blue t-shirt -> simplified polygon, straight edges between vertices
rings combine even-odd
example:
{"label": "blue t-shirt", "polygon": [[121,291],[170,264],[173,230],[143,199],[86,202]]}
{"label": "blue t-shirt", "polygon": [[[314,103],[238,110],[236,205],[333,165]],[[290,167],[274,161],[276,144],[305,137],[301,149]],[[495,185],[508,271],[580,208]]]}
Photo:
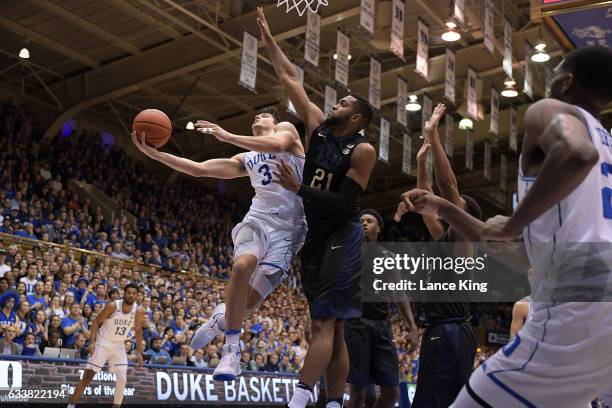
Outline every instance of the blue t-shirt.
{"label": "blue t-shirt", "polygon": [[34,294],[31,294],[27,296],[27,300],[30,305],[31,306],[32,306],[36,303],[40,303],[43,305],[42,308],[37,310],[45,310],[47,306],[44,296],[38,297]]}
{"label": "blue t-shirt", "polygon": [[[14,311],[12,309],[8,316],[7,317],[1,309],[0,311],[0,326],[4,327],[9,326],[15,325],[16,321],[16,315]],[[3,333],[1,336],[0,334],[0,338],[4,337]]]}
{"label": "blue t-shirt", "polygon": [[77,321],[69,316],[65,316],[61,321],[61,325],[62,331],[64,334],[64,338],[63,347],[72,347],[74,344],[76,336],[79,332],[80,328],[76,330],[76,331],[69,335],[65,334],[64,329],[73,326]]}
{"label": "blue t-shirt", "polygon": [[70,287],[68,290],[72,292],[74,294],[75,298],[75,303],[76,303],[80,304],[82,297],[86,292],[86,289],[79,289],[75,287]]}
{"label": "blue t-shirt", "polygon": [[108,302],[106,300],[102,299],[98,299],[96,295],[92,293],[90,294],[89,294],[87,298],[86,303],[90,305],[92,309],[93,309],[95,305],[99,303],[103,305],[104,305]]}

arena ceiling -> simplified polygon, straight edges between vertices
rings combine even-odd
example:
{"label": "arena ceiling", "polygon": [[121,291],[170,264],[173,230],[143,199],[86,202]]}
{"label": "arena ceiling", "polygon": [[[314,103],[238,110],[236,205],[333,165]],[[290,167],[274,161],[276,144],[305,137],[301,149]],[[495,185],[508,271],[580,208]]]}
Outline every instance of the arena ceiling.
{"label": "arena ceiling", "polygon": [[[29,0],[5,0],[0,3],[0,92],[19,96],[45,112],[49,127],[47,139],[55,134],[64,121],[71,118],[84,118],[110,130],[125,144],[132,119],[140,111],[147,108],[159,108],[172,117],[175,133],[167,150],[197,160],[232,155],[236,149],[184,128],[187,120],[206,119],[219,123],[231,132],[249,133],[253,114],[261,107],[278,102],[286,105],[286,98],[275,77],[264,47],[260,41],[256,94],[238,85],[243,30],[258,33],[255,18],[255,6],[263,5],[274,36],[291,59],[305,67],[305,87],[318,106],[323,106],[325,84],[331,84],[337,27],[351,33],[350,90],[368,95],[369,55],[376,55],[382,63],[381,110],[377,116],[395,119],[397,75],[401,75],[408,80],[409,89],[432,97],[435,103],[443,101],[445,44],[440,37],[450,9],[449,0],[406,0],[405,39],[405,63],[389,51],[391,0],[377,0],[376,5],[376,35],[371,41],[359,28],[360,0],[330,0],[328,6],[321,9],[321,56],[318,70],[304,64],[303,53],[306,18],[277,8],[276,1],[236,0]],[[500,192],[499,184],[499,154],[508,153],[510,174],[515,174],[517,155],[508,151],[509,106],[512,102],[521,115],[532,100],[522,92],[512,101],[502,98],[499,137],[488,134],[489,88],[503,89],[502,53],[503,16],[508,17],[514,27],[513,48],[515,78],[521,90],[525,60],[524,41],[534,44],[541,34],[547,43],[551,61],[534,67],[534,93],[543,96],[546,75],[572,45],[571,41],[551,18],[539,15],[536,0],[496,0],[495,53],[492,57],[482,46],[482,19],[484,0],[466,0],[466,29],[461,40],[451,47],[457,52],[456,119],[465,114],[465,82],[468,64],[476,70],[480,81],[479,95],[484,117],[475,126],[475,171],[466,171],[462,152],[465,139],[456,131],[454,164],[462,191],[468,191],[482,201],[485,211],[509,210],[513,180],[507,193]],[[379,207],[394,205],[399,192],[415,184],[415,178],[401,174],[402,132],[396,125],[392,125],[389,165],[379,162],[361,204]],[[427,83],[414,73],[416,54],[416,25],[419,17],[430,27],[430,77]],[[492,181],[485,181],[482,175],[482,143],[490,139],[494,147]],[[409,132],[419,136],[421,119],[419,113],[409,115]],[[30,50],[31,58],[25,61],[16,56],[24,45]],[[378,118],[368,133],[378,141]],[[587,6],[595,2],[571,0],[573,6]],[[297,123],[297,119],[287,113],[284,117]]]}

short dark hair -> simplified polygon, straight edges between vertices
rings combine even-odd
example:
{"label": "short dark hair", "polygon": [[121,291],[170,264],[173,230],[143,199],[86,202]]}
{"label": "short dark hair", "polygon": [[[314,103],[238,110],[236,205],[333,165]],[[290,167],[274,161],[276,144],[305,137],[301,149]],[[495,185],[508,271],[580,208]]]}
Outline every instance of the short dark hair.
{"label": "short dark hair", "polygon": [[366,214],[372,215],[372,216],[376,218],[378,225],[382,232],[382,230],[384,226],[384,223],[383,218],[379,212],[373,209],[363,209],[360,214],[360,217]]}
{"label": "short dark hair", "polygon": [[478,219],[481,219],[482,213],[481,214],[481,209],[478,203],[472,197],[468,195],[463,194],[460,196],[464,199],[465,203],[466,210],[469,214]]}
{"label": "short dark hair", "polygon": [[124,287],[124,291],[127,291],[127,289],[132,288],[136,290],[138,293],[138,287],[135,283],[131,282]]}
{"label": "short dark hair", "polygon": [[361,96],[357,94],[349,94],[356,100],[353,104],[355,107],[355,111],[363,116],[365,123],[363,127],[364,129],[368,127],[372,120],[374,115],[373,109],[368,100]]}
{"label": "short dark hair", "polygon": [[275,105],[269,105],[259,110],[258,114],[266,113],[270,114],[274,119],[275,124],[281,123],[281,119],[277,109]]}
{"label": "short dark hair", "polygon": [[594,45],[576,49],[565,56],[561,64],[560,69],[565,72],[573,74],[575,82],[587,90],[598,98],[607,102],[612,99],[612,48],[604,46]]}

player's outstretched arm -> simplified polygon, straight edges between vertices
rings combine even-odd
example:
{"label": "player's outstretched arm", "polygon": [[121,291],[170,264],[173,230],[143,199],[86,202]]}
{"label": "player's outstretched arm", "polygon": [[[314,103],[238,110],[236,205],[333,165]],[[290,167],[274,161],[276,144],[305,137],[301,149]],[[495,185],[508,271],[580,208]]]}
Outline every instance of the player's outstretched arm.
{"label": "player's outstretched arm", "polygon": [[198,121],[195,125],[198,131],[204,134],[211,134],[220,141],[232,144],[245,149],[263,153],[270,153],[275,154],[287,151],[296,154],[303,155],[304,151],[300,141],[298,132],[293,124],[289,122],[281,122],[277,124],[273,135],[252,137],[254,136],[245,136],[233,134],[225,130],[218,125],[205,121]]}
{"label": "player's outstretched arm", "polygon": [[[432,192],[433,193],[432,187],[428,179],[426,164],[427,162],[427,154],[431,147],[428,139],[426,139],[421,148],[417,154],[417,188]],[[435,215],[424,214],[423,219],[429,233],[433,240],[436,240],[440,238],[444,232],[444,227]]]}
{"label": "player's outstretched arm", "polygon": [[262,39],[266,43],[275,72],[279,80],[287,92],[300,118],[307,127],[306,141],[307,146],[311,132],[325,120],[325,116],[321,109],[311,102],[303,86],[293,65],[284,54],[272,36],[262,7],[257,7],[257,21],[260,31]]}
{"label": "player's outstretched arm", "polygon": [[527,318],[529,311],[529,305],[527,302],[519,301],[514,304],[512,312],[512,321],[510,331],[510,338],[514,337],[519,330],[523,327],[525,319]]}
{"label": "player's outstretched arm", "polygon": [[142,326],[144,315],[144,310],[142,307],[138,307],[136,312],[135,319],[135,327],[136,349],[136,364],[137,368],[141,368],[143,364],[143,345],[142,347],[143,337]]}

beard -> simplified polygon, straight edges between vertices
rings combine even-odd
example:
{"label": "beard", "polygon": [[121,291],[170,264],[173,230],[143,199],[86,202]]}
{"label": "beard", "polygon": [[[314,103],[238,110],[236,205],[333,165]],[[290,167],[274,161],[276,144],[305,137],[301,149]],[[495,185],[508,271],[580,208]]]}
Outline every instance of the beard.
{"label": "beard", "polygon": [[324,121],[323,124],[327,126],[338,126],[345,125],[348,121],[348,117],[342,117],[330,115],[328,115]]}
{"label": "beard", "polygon": [[124,298],[124,302],[128,305],[132,305],[135,301],[135,300],[130,301],[126,298]]}

